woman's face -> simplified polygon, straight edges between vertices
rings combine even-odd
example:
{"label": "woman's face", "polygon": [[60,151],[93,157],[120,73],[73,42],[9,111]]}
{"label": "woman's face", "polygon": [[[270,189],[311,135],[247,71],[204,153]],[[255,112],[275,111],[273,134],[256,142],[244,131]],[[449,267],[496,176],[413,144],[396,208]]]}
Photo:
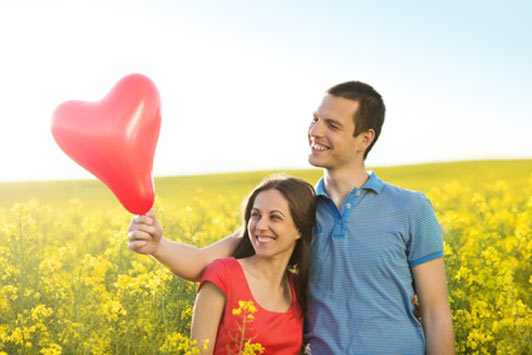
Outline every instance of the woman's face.
{"label": "woman's face", "polygon": [[283,195],[277,189],[272,189],[261,192],[256,196],[248,223],[248,230],[251,243],[257,255],[265,257],[271,257],[283,255],[290,257],[297,241],[300,237],[299,232],[295,225],[289,210],[289,204]]}

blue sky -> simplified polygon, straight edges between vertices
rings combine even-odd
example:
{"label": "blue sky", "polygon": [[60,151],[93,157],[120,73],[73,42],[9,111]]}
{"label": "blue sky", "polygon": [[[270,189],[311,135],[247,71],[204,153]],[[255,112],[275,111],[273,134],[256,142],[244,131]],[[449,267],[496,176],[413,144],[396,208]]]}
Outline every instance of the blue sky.
{"label": "blue sky", "polygon": [[532,121],[532,23],[528,18],[532,9],[528,2],[458,1],[435,2],[297,1],[53,1],[0,2],[0,43],[3,55],[0,64],[1,123],[0,138],[1,164],[0,181],[87,178],[92,176],[73,162],[57,147],[50,133],[51,113],[61,102],[72,99],[92,101],[101,99],[119,78],[133,72],[145,73],[158,86],[161,96],[163,122],[154,164],[154,176],[262,169],[308,168],[306,130],[311,117],[327,87],[346,80],[362,80],[372,85],[383,95],[387,108],[387,116],[381,137],[367,159],[367,165],[376,166],[454,160],[532,157],[530,138]]}

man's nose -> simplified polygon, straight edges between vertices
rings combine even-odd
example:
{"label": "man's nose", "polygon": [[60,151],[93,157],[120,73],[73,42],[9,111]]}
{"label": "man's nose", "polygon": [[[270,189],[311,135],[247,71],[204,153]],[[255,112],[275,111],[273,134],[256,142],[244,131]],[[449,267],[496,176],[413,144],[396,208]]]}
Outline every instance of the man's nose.
{"label": "man's nose", "polygon": [[323,125],[322,120],[318,120],[316,121],[311,123],[310,127],[309,128],[309,135],[313,137],[319,137],[323,136]]}

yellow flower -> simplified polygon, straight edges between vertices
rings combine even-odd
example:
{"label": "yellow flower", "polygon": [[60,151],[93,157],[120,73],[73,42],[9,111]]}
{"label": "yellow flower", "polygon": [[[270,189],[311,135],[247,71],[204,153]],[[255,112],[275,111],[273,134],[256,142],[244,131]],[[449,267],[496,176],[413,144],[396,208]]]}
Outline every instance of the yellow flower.
{"label": "yellow flower", "polygon": [[[128,353],[134,343],[136,353],[199,354],[206,343],[191,343],[187,334],[177,331],[188,326],[195,294],[195,284],[175,279],[167,270],[148,257],[129,252],[125,236],[131,216],[125,211],[102,202],[93,212],[87,207],[94,205],[97,192],[92,187],[88,195],[81,195],[70,203],[65,195],[57,194],[62,206],[55,210],[36,201],[14,204],[13,209],[0,207],[0,320],[0,355],[11,353],[53,355],[73,349],[89,354]],[[532,337],[532,306],[529,301],[532,282],[529,265],[532,258],[532,163],[522,162],[519,169],[494,169],[488,174],[480,176],[476,168],[462,169],[454,177],[447,171],[433,181],[424,174],[422,179],[410,178],[412,189],[424,190],[431,199],[443,231],[443,236],[448,295],[455,329],[457,354],[528,354]],[[230,234],[239,227],[238,205],[246,189],[221,189],[213,199],[210,190],[199,191],[193,185],[186,189],[196,197],[190,199],[170,196],[166,201],[156,196],[155,209],[167,235],[178,236],[182,242],[199,246],[210,245],[220,235]],[[263,348],[249,339],[258,305],[243,299],[232,311],[236,322],[248,332],[238,342],[240,354],[258,354]],[[498,171],[512,177],[503,181],[497,176]]]}
{"label": "yellow flower", "polygon": [[62,348],[60,345],[53,343],[51,344],[45,348],[41,349],[40,353],[43,355],[61,355],[62,353]]}
{"label": "yellow flower", "polygon": [[33,321],[37,321],[41,319],[46,318],[53,314],[53,309],[45,306],[46,305],[40,304],[31,310],[32,318]]}

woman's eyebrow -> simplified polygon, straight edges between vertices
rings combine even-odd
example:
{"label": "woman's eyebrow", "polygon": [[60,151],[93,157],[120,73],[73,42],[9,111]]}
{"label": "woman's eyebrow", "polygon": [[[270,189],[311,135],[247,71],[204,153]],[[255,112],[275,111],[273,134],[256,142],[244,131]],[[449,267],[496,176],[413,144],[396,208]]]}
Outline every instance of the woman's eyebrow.
{"label": "woman's eyebrow", "polygon": [[[284,216],[285,216],[285,213],[282,212],[282,210],[274,208],[275,209],[270,210],[269,212],[270,214],[274,213],[278,213]],[[254,211],[261,212],[260,208],[254,207],[253,207],[251,211]]]}
{"label": "woman's eyebrow", "polygon": [[283,211],[276,209],[274,209],[269,212],[271,213],[278,213],[284,216],[286,215],[282,212]]}

